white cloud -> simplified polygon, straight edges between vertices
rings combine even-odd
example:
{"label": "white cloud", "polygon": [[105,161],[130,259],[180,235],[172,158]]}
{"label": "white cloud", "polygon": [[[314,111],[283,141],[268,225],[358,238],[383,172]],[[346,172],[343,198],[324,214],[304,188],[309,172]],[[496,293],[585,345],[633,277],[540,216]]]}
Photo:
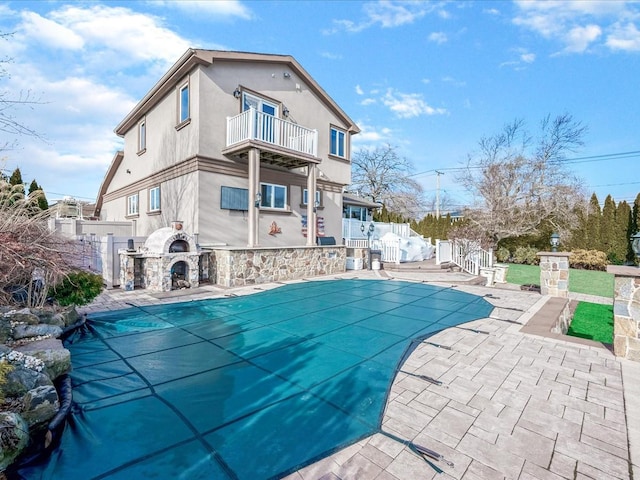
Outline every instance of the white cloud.
{"label": "white cloud", "polygon": [[238,18],[246,20],[250,20],[254,18],[252,11],[245,5],[241,2],[236,0],[183,0],[177,1],[156,1],[150,3],[163,7],[174,8],[193,15],[196,15],[201,18],[206,15],[208,20],[210,16],[224,19],[231,18]]}
{"label": "white cloud", "polygon": [[[629,39],[626,35],[625,30],[629,27],[636,29],[635,25],[628,21],[640,18],[639,4],[635,2],[628,2],[615,0],[601,1],[535,1],[520,0],[516,2],[519,12],[513,19],[514,24],[536,32],[544,38],[559,43],[561,47],[559,53],[578,53],[591,52],[603,48],[608,48],[612,50],[634,50],[635,37],[632,30]],[[619,27],[624,23],[627,28]],[[607,38],[603,43],[602,38]]]}
{"label": "white cloud", "polygon": [[500,11],[498,9],[494,8],[490,8],[488,9],[484,9],[483,12],[490,15],[494,15],[496,16],[500,15]]}
{"label": "white cloud", "polygon": [[371,105],[377,103],[377,100],[373,98],[365,98],[359,103],[363,106],[366,106]]}
{"label": "white cloud", "polygon": [[606,45],[613,50],[634,51],[640,51],[640,32],[636,26],[632,23],[625,24],[627,25],[616,24],[612,29],[611,33],[607,36]]}
{"label": "white cloud", "polygon": [[22,16],[23,20],[22,29],[22,33],[32,41],[39,42],[48,46],[48,47],[72,50],[79,50],[84,46],[84,42],[81,36],[77,34],[70,29],[53,21],[42,17],[36,13],[32,12],[24,12]]}
{"label": "white cloud", "polygon": [[421,82],[425,84],[428,84],[432,81],[428,78],[423,78],[422,80],[421,78]]}
{"label": "white cloud", "polygon": [[390,142],[395,139],[395,135],[392,129],[385,127],[375,127],[366,123],[366,121],[358,121],[357,123],[361,130],[359,134],[352,137],[354,146],[361,148],[366,148],[377,144]]}
{"label": "white cloud", "polygon": [[536,58],[536,54],[534,53],[524,53],[520,55],[520,60],[525,63],[532,63],[534,62]]}
{"label": "white cloud", "polygon": [[601,36],[602,32],[601,28],[597,25],[592,24],[582,27],[575,27],[570,30],[565,37],[567,45],[565,49],[566,52],[579,53],[586,51],[592,43],[598,39]]}
{"label": "white cloud", "polygon": [[355,90],[357,95],[363,95],[364,93],[360,85],[356,85]]}
{"label": "white cloud", "polygon": [[442,32],[432,32],[428,37],[428,41],[434,42],[438,44],[447,43],[448,39],[446,34]]}
{"label": "white cloud", "polygon": [[339,60],[343,58],[342,55],[328,52],[322,52],[320,55],[325,58],[329,59],[330,60]]}
{"label": "white cloud", "polygon": [[421,94],[409,94],[397,92],[390,88],[387,91],[382,100],[383,104],[389,108],[398,118],[412,118],[424,115],[437,115],[447,113],[446,109],[432,107],[426,103]]}
{"label": "white cloud", "polygon": [[466,82],[458,80],[450,76],[445,76],[441,78],[442,82],[450,84],[457,87],[462,87],[466,86]]}
{"label": "white cloud", "polygon": [[344,19],[334,20],[332,28],[323,30],[323,34],[332,34],[341,31],[356,33],[377,25],[383,28],[394,28],[413,23],[430,13],[434,12],[443,18],[448,18],[448,13],[443,9],[444,2],[420,2],[400,0],[381,0],[373,2],[368,2],[363,5],[364,14],[364,18],[359,21],[348,20]]}

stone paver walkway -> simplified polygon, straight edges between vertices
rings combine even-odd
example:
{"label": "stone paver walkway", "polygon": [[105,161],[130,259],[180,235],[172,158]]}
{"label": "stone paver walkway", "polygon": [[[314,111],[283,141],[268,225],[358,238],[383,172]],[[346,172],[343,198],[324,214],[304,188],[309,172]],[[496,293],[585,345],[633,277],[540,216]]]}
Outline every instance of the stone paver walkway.
{"label": "stone paver walkway", "polygon": [[[445,330],[419,344],[401,367],[391,388],[380,432],[288,476],[287,480],[337,480],[492,479],[547,480],[578,479],[623,479],[640,478],[640,364],[615,358],[608,349],[521,333],[520,329],[548,299],[535,293],[459,284],[460,290],[483,296],[496,307],[489,318]],[[108,291],[84,311],[124,308],[128,306],[230,295],[242,295],[279,286],[271,284],[230,290],[211,287],[162,295],[139,292]],[[425,461],[401,441],[410,441],[439,453],[445,459]],[[360,277],[385,278],[384,273],[361,271],[323,279]],[[424,275],[411,273],[397,279],[430,281]],[[434,281],[441,284],[448,278],[454,283],[464,279],[438,276]],[[438,385],[410,374],[424,375],[442,382]]]}

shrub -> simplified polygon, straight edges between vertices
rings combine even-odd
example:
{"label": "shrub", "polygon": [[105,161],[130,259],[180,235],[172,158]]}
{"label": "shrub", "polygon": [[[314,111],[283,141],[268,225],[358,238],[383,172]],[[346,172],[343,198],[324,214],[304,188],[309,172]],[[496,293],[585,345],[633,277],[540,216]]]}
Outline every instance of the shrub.
{"label": "shrub", "polygon": [[570,267],[578,269],[606,271],[607,263],[607,255],[603,252],[595,250],[588,250],[578,249],[571,252],[572,253],[569,260]]}
{"label": "shrub", "polygon": [[525,247],[518,247],[515,251],[512,260],[514,263],[521,264],[534,265],[538,264],[539,260],[537,253],[538,250],[532,247],[529,246]]}
{"label": "shrub", "polygon": [[508,262],[511,256],[510,252],[506,247],[502,247],[502,246],[497,249],[496,253],[496,257],[497,261],[503,263]]}
{"label": "shrub", "polygon": [[84,271],[78,271],[69,274],[62,282],[51,289],[49,293],[60,305],[64,306],[71,305],[84,305],[90,303],[93,299],[99,295],[103,287],[103,280],[100,275]]}

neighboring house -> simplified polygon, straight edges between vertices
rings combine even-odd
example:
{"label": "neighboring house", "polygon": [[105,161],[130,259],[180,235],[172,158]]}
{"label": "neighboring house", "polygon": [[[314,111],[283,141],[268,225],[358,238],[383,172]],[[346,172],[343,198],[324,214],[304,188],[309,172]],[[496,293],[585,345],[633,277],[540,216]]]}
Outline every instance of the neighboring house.
{"label": "neighboring house", "polygon": [[65,196],[63,199],[53,202],[49,205],[48,210],[51,216],[57,218],[88,219],[93,219],[93,216],[95,208],[95,204],[81,201],[69,196]]}
{"label": "neighboring house", "polygon": [[357,195],[356,194],[344,193],[343,196],[343,218],[348,219],[355,219],[364,222],[368,222],[372,221],[374,210],[382,207],[382,203],[377,203]]}
{"label": "neighboring house", "polygon": [[197,233],[200,245],[258,246],[271,247],[315,245],[317,236],[334,236],[340,244],[343,212],[342,191],[351,181],[351,136],[360,132],[355,124],[292,56],[189,49],[115,128],[116,134],[124,138],[124,151],[117,152],[105,176],[97,198],[96,215],[103,220],[136,220],[136,235],[146,236],[176,220],[182,221],[186,232]]}

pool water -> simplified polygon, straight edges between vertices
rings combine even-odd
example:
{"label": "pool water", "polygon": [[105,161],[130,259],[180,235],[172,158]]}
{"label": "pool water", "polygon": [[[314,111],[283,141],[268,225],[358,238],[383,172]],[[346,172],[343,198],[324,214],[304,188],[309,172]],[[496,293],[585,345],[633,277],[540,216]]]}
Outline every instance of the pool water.
{"label": "pool water", "polygon": [[447,288],[400,281],[354,280],[298,282],[253,295],[128,309],[89,315],[89,329],[75,334],[66,344],[72,354],[73,408],[60,443],[46,463],[21,469],[20,476],[31,479],[253,479],[279,478],[378,431],[389,390],[400,363],[411,346],[441,330],[490,315],[492,307],[484,298]]}

